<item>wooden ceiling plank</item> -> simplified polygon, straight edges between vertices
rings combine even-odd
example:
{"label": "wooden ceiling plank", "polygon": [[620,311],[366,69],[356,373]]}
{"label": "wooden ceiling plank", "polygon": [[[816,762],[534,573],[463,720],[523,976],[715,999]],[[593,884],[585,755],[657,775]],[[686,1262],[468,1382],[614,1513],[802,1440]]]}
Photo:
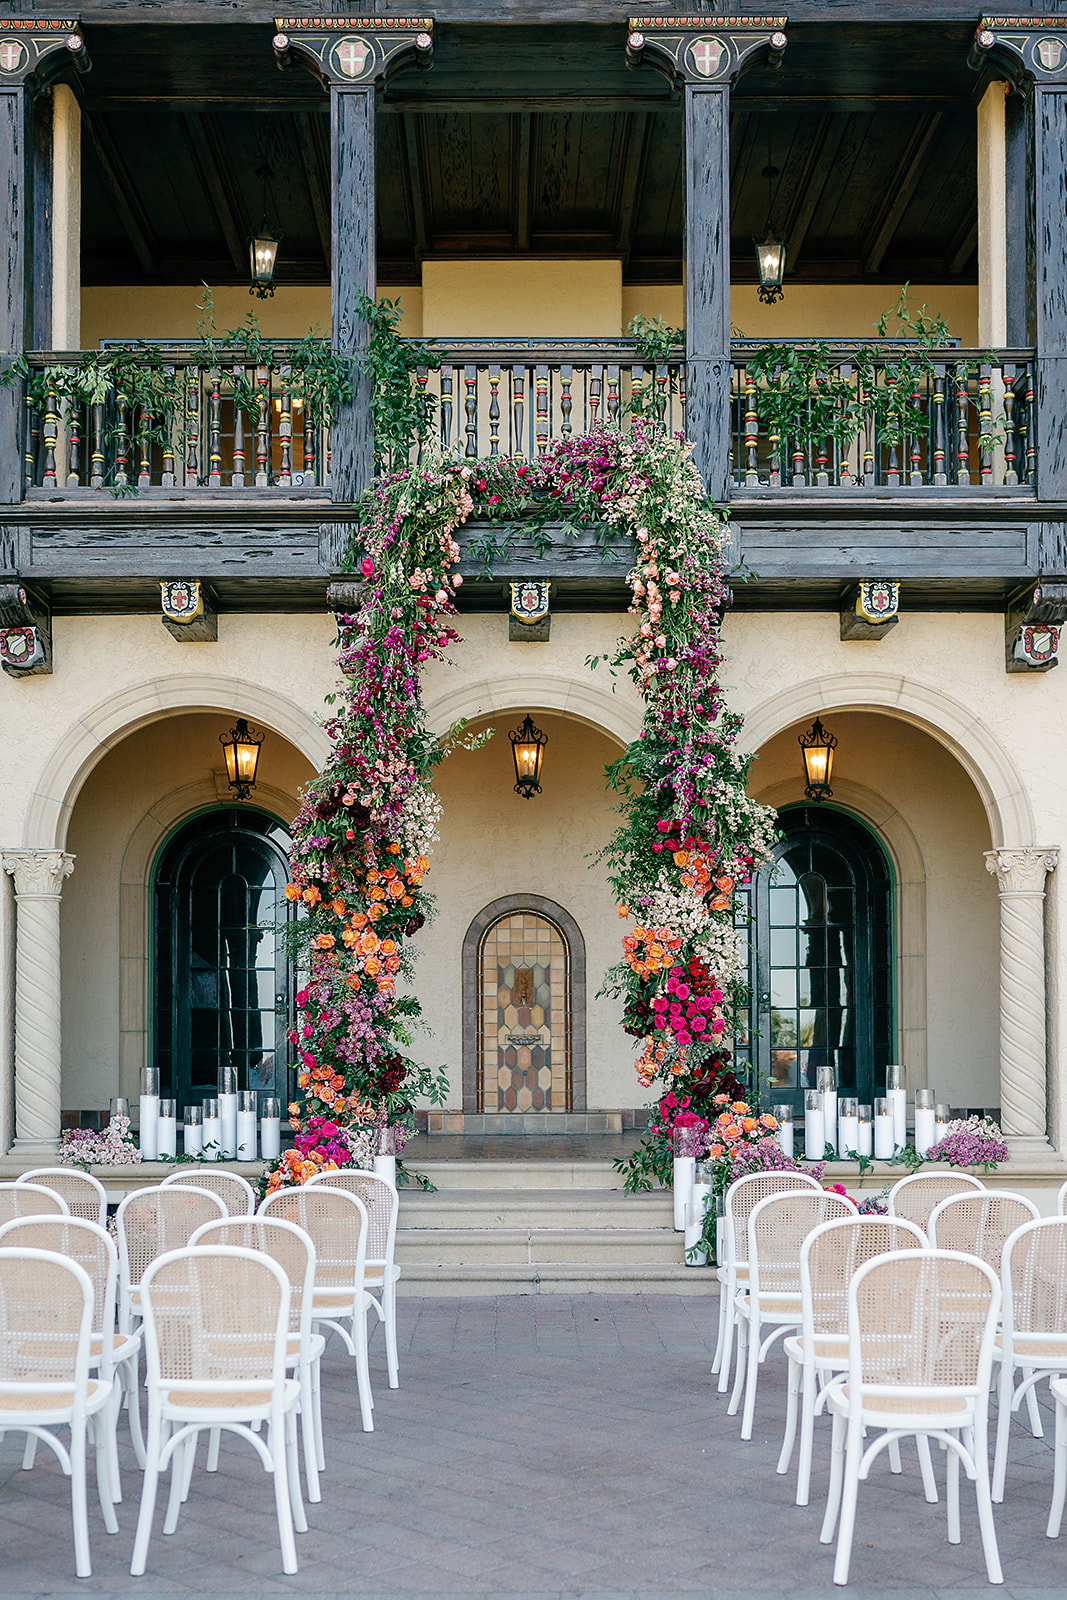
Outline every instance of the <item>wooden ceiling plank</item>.
{"label": "wooden ceiling plank", "polygon": [[144,273],[148,278],[155,277],[157,250],[150,226],[144,213],[127,169],[102,120],[87,110],[83,97],[81,101],[82,129],[94,149],[105,185]]}
{"label": "wooden ceiling plank", "polygon": [[414,112],[404,112],[402,119],[402,129],[407,168],[407,173],[414,237],[415,259],[421,261],[426,254],[429,231],[419,132]]}
{"label": "wooden ceiling plank", "polygon": [[229,190],[208,114],[183,109],[179,117],[196,169],[225,241],[235,272],[242,273],[248,268],[248,241],[235,213],[234,200]]}
{"label": "wooden ceiling plank", "polygon": [[315,122],[309,112],[295,111],[293,117],[304,175],[324,262],[328,268],[331,258],[331,214],[328,176],[324,169],[321,148],[315,133]]}
{"label": "wooden ceiling plank", "polygon": [[628,120],[627,138],[615,235],[616,247],[620,253],[624,273],[628,263],[632,245],[636,213],[636,204],[645,163],[649,118],[645,111],[632,113]]}
{"label": "wooden ceiling plank", "polygon": [[978,218],[976,213],[965,219],[950,243],[947,259],[947,267],[949,274],[955,276],[961,273],[976,250],[978,241]]}
{"label": "wooden ceiling plank", "polygon": [[944,112],[934,111],[920,117],[902,158],[888,186],[887,197],[888,204],[876,226],[876,231],[864,259],[864,272],[870,275],[877,274],[897,228],[916,190],[932,145],[942,124]]}
{"label": "wooden ceiling plank", "polygon": [[798,201],[788,222],[786,233],[786,260],[787,272],[794,272],[817,207],[835,162],[849,122],[849,113],[828,114],[822,118],[810,161],[801,186]]}
{"label": "wooden ceiling plank", "polygon": [[531,169],[532,119],[529,109],[517,113],[517,126],[514,191],[515,195],[514,245],[516,250],[529,250],[531,233]]}

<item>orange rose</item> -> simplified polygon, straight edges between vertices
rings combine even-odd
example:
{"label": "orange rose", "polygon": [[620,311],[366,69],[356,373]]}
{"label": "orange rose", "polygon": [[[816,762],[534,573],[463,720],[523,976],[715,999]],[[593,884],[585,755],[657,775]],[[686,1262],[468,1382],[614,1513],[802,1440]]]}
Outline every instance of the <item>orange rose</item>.
{"label": "orange rose", "polygon": [[377,977],[381,971],[381,962],[374,955],[366,957],[364,965],[364,970],[369,977]]}
{"label": "orange rose", "polygon": [[681,867],[687,867],[690,863],[690,855],[688,851],[682,850],[678,850],[673,853],[673,860],[675,865]]}
{"label": "orange rose", "polygon": [[314,945],[323,950],[332,950],[336,944],[335,935],[323,933],[316,936],[312,942]]}
{"label": "orange rose", "polygon": [[285,885],[285,895],[287,900],[293,902],[300,898],[300,888],[294,883],[290,882]]}
{"label": "orange rose", "polygon": [[320,892],[316,886],[311,885],[303,890],[303,899],[309,905],[317,904],[321,900],[321,896]]}

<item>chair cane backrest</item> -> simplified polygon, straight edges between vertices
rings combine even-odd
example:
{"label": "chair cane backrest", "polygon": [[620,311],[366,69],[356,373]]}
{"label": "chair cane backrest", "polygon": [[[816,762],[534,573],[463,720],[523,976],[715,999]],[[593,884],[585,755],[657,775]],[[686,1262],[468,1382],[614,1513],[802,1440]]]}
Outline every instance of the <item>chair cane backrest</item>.
{"label": "chair cane backrest", "polygon": [[1064,1183],[1057,1192],[1057,1205],[1056,1209],[1057,1215],[1063,1215],[1067,1209],[1067,1183]]}
{"label": "chair cane backrest", "polygon": [[824,1222],[812,1231],[801,1246],[800,1259],[801,1288],[805,1316],[804,1337],[813,1340],[817,1337],[844,1339],[847,1335],[848,1291],[853,1275],[864,1262],[893,1251],[927,1247],[927,1238],[919,1227],[905,1219],[853,1215]]}
{"label": "chair cane backrest", "polygon": [[849,1392],[858,1394],[864,1389],[890,1393],[899,1388],[902,1398],[919,1390],[955,1390],[977,1395],[989,1389],[996,1318],[1002,1301],[999,1281],[991,1268],[976,1258],[942,1250],[925,1249],[897,1252],[871,1260],[857,1269],[849,1287]]}
{"label": "chair cane backrest", "polygon": [[81,1217],[35,1217],[16,1219],[0,1227],[0,1247],[43,1250],[76,1261],[90,1277],[94,1294],[92,1328],[94,1332],[110,1334],[114,1328],[118,1267],[118,1256],[115,1243],[105,1229]]}
{"label": "chair cane backrest", "polygon": [[283,1269],[269,1257],[258,1252],[217,1245],[190,1247],[160,1256],[146,1267],[141,1286],[149,1382],[172,1391],[200,1388],[221,1407],[229,1394],[246,1396],[269,1385],[283,1384],[289,1322],[289,1284]]}
{"label": "chair cane backrest", "polygon": [[0,1184],[0,1225],[15,1219],[38,1215],[69,1215],[70,1211],[65,1199],[54,1190],[38,1184],[6,1182]]}
{"label": "chair cane backrest", "polygon": [[1067,1217],[1051,1217],[1023,1223],[1006,1241],[1003,1249],[1001,1274],[1004,1293],[1003,1320],[1006,1339],[1037,1339],[1043,1342],[1060,1341],[1067,1355]]}
{"label": "chair cane backrest", "polygon": [[186,1247],[193,1232],[205,1222],[226,1217],[225,1202],[208,1190],[175,1185],[136,1190],[124,1198],[118,1209],[117,1226],[121,1275],[126,1284],[137,1285],[149,1265],[159,1256]]}
{"label": "chair cane backrest", "polygon": [[367,1265],[392,1264],[395,1252],[395,1240],[399,1208],[399,1196],[395,1185],[378,1174],[360,1169],[343,1169],[323,1173],[309,1180],[309,1185],[333,1187],[354,1195],[364,1203],[368,1216]]}
{"label": "chair cane backrest", "polygon": [[87,1386],[93,1307],[93,1287],[87,1273],[77,1262],[34,1248],[0,1247],[0,1412],[17,1408],[16,1396],[34,1391],[55,1392],[77,1405],[79,1393],[83,1405]]}
{"label": "chair cane backrest", "polygon": [[742,1176],[730,1185],[724,1195],[725,1242],[728,1262],[745,1260],[747,1247],[747,1225],[750,1212],[762,1200],[772,1195],[801,1189],[811,1189],[822,1193],[821,1185],[808,1175],[800,1172],[766,1171]]}
{"label": "chair cane backrest", "polygon": [[223,1203],[229,1216],[237,1217],[254,1214],[256,1207],[256,1196],[252,1185],[240,1174],[202,1169],[183,1169],[163,1178],[160,1187],[175,1186],[202,1188],[216,1195]]}
{"label": "chair cane backrest", "polygon": [[312,1239],[316,1256],[315,1289],[321,1290],[353,1291],[364,1282],[368,1228],[367,1211],[361,1200],[343,1190],[321,1185],[307,1184],[275,1191],[265,1199],[258,1214],[291,1222],[305,1231]]}
{"label": "chair cane backrest", "polygon": [[103,1227],[107,1226],[107,1195],[103,1184],[93,1175],[75,1168],[38,1168],[21,1175],[16,1184],[21,1186],[30,1183],[50,1189],[64,1199],[72,1216],[77,1216]]}
{"label": "chair cane backrest", "polygon": [[855,1208],[848,1199],[821,1189],[814,1191],[798,1190],[765,1197],[749,1213],[747,1228],[747,1256],[750,1273],[750,1291],[754,1294],[800,1294],[800,1256],[803,1243],[814,1228],[832,1219],[855,1216]]}
{"label": "chair cane backrest", "polygon": [[290,1331],[299,1333],[305,1308],[310,1306],[315,1277],[316,1253],[312,1239],[302,1228],[279,1217],[258,1215],[253,1217],[233,1217],[204,1224],[190,1238],[190,1247],[223,1245],[258,1251],[273,1259],[285,1271],[290,1287]]}
{"label": "chair cane backrest", "polygon": [[888,1198],[889,1215],[902,1217],[915,1222],[926,1232],[932,1210],[940,1201],[953,1194],[975,1190],[984,1191],[984,1185],[976,1178],[967,1173],[940,1173],[916,1174],[899,1180],[890,1191]]}
{"label": "chair cane backrest", "polygon": [[932,1246],[977,1256],[999,1273],[1005,1244],[1009,1236],[1022,1225],[1039,1218],[1038,1208],[1023,1196],[1003,1191],[986,1190],[982,1192],[952,1195],[939,1202],[931,1213],[928,1232]]}

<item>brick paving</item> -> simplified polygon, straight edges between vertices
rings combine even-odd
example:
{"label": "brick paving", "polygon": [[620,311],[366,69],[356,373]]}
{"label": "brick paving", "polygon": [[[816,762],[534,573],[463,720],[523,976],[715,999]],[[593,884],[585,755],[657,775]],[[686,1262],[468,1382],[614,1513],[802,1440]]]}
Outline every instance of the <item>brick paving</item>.
{"label": "brick paving", "polygon": [[[175,1536],[162,1536],[163,1492],[145,1578],[128,1575],[140,1483],[128,1446],[122,1449],[125,1493],[118,1536],[107,1537],[89,1496],[94,1577],[74,1579],[67,1482],[43,1451],[32,1473],[21,1473],[21,1437],[0,1440],[0,1570],[3,1600],[95,1594],[250,1596],[285,1593],[337,1596],[506,1596],[513,1600],[585,1595],[815,1600],[832,1594],[833,1549],[817,1543],[828,1456],[828,1429],[819,1431],[811,1507],[792,1505],[794,1479],[775,1474],[784,1398],[783,1359],[772,1356],[761,1379],[754,1439],[744,1445],[709,1377],[715,1301],[683,1297],[573,1295],[401,1301],[401,1389],[388,1391],[379,1332],[372,1345],[376,1432],[360,1432],[353,1374],[335,1341],[323,1364],[327,1465],[321,1505],[308,1507],[310,1531],[296,1539],[301,1571],[290,1579],[281,1575],[270,1483],[247,1445],[224,1442],[220,1471],[209,1477],[199,1466]],[[881,1457],[862,1493],[849,1593],[857,1600],[988,1595],[972,1492],[963,1485],[963,1543],[947,1545],[943,1507],[925,1505],[912,1447],[905,1446],[905,1474],[893,1479]],[[1067,1541],[1044,1538],[1052,1475],[1051,1434],[1035,1442],[1016,1424],[1006,1502],[996,1513],[1006,1583],[1000,1594],[1018,1600],[1067,1588]]]}

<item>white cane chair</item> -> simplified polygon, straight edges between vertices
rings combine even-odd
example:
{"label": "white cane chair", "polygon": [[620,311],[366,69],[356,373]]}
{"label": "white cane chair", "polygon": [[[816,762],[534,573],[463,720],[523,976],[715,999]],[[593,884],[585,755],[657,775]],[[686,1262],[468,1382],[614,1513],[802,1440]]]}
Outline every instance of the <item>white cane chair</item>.
{"label": "white cane chair", "polygon": [[[978,1258],[938,1249],[900,1251],[868,1261],[855,1272],[849,1287],[849,1363],[847,1373],[833,1381],[826,1394],[834,1419],[830,1486],[820,1542],[830,1543],[840,1513],[834,1583],[847,1584],[860,1485],[879,1451],[908,1436],[928,1442],[935,1439],[947,1449],[947,1514],[949,1543],[960,1543],[959,1464],[976,1486],[977,1509],[988,1578],[995,1585],[1003,1581],[995,1533],[988,1469],[988,1402],[996,1321],[1002,1295],[994,1270]],[[873,1441],[865,1444],[865,1432],[877,1433]]]}
{"label": "white cane chair", "polygon": [[[801,1421],[796,1505],[808,1505],[814,1436],[814,1420],[821,1408],[827,1380],[848,1368],[847,1292],[853,1273],[867,1260],[894,1250],[926,1247],[928,1240],[919,1227],[905,1219],[880,1216],[857,1215],[832,1219],[817,1226],[801,1246],[800,1265],[802,1323],[800,1335],[787,1337],[783,1348],[790,1362],[786,1425],[777,1471],[780,1475],[788,1471],[795,1439],[798,1403]],[[893,1471],[900,1471],[898,1452],[891,1454]]]}
{"label": "white cane chair", "polygon": [[[747,1225],[748,1290],[737,1294],[738,1337],[737,1374],[727,1414],[736,1415],[744,1388],[741,1439],[751,1439],[759,1368],[774,1343],[801,1323],[800,1249],[813,1228],[833,1218],[855,1216],[855,1208],[849,1199],[817,1188],[796,1190],[767,1196],[750,1210]],[[771,1331],[763,1338],[764,1325]]]}
{"label": "white cane chair", "polygon": [[[263,1215],[252,1217],[235,1217],[203,1224],[190,1239],[190,1246],[222,1244],[260,1251],[275,1261],[286,1273],[290,1288],[290,1326],[287,1353],[287,1369],[295,1372],[300,1384],[300,1404],[305,1475],[310,1502],[322,1500],[318,1474],[324,1467],[321,1413],[320,1364],[326,1338],[312,1331],[312,1318],[316,1255],[312,1238],[294,1223]],[[216,1470],[218,1430],[212,1434],[207,1470]]]}
{"label": "white cane chair", "polygon": [[[147,1460],[131,1568],[134,1577],[145,1573],[160,1473],[169,1465],[172,1477],[163,1533],[174,1534],[191,1477],[199,1432],[217,1426],[250,1442],[273,1479],[283,1571],[291,1575],[298,1570],[293,1530],[306,1531],[296,1458],[295,1417],[301,1386],[286,1377],[290,1286],[283,1268],[263,1253],[224,1246],[200,1247],[163,1254],[148,1265],[141,1281],[148,1392]],[[253,1428],[268,1423],[266,1441]]]}
{"label": "white cane chair", "polygon": [[395,1184],[378,1174],[360,1169],[345,1168],[326,1172],[310,1179],[309,1183],[342,1189],[357,1196],[365,1205],[368,1216],[368,1232],[365,1285],[368,1291],[378,1296],[379,1318],[383,1323],[386,1345],[389,1386],[394,1389],[399,1385],[396,1319],[396,1285],[402,1271],[395,1263],[395,1246],[399,1209],[399,1195]]}
{"label": "white cane chair", "polygon": [[229,1215],[235,1217],[253,1215],[256,1210],[256,1195],[252,1185],[240,1174],[200,1168],[192,1169],[184,1166],[179,1170],[167,1175],[161,1182],[160,1188],[176,1185],[205,1189],[218,1197],[223,1203]]}
{"label": "white cane chair", "polygon": [[[999,1397],[992,1499],[1003,1500],[1007,1463],[1011,1414],[1018,1409],[1022,1399],[1042,1378],[1059,1376],[1067,1372],[1067,1218],[1058,1216],[1026,1222],[1011,1234],[1003,1246],[1001,1273],[1003,1296],[1002,1327],[994,1348],[994,1359],[1000,1362]],[[1016,1386],[1015,1372],[1022,1373]]]}
{"label": "white cane chair", "polygon": [[34,1169],[21,1175],[15,1182],[21,1186],[31,1183],[50,1189],[64,1199],[72,1216],[81,1217],[103,1228],[107,1227],[107,1195],[103,1184],[92,1174],[70,1167]]}
{"label": "white cane chair", "polygon": [[1067,1183],[1064,1183],[1057,1192],[1057,1215],[1064,1215],[1067,1210]]}
{"label": "white cane chair", "polygon": [[70,1210],[65,1199],[55,1191],[42,1185],[19,1182],[0,1182],[0,1225],[15,1219],[38,1215],[70,1215]]}
{"label": "white cane chair", "polygon": [[1067,1487],[1067,1380],[1057,1378],[1050,1381],[1050,1389],[1056,1406],[1055,1419],[1054,1469],[1053,1495],[1046,1532],[1048,1538],[1059,1537]]}
{"label": "white cane chair", "polygon": [[892,1187],[887,1198],[889,1215],[903,1217],[914,1222],[926,1233],[931,1212],[940,1201],[951,1195],[974,1190],[984,1191],[985,1186],[974,1176],[960,1172],[921,1172],[901,1179]]}
{"label": "white cane chair", "polygon": [[[111,1385],[100,1377],[89,1377],[94,1295],[91,1278],[77,1262],[39,1249],[0,1247],[0,1432],[20,1431],[48,1445],[70,1479],[76,1574],[80,1577],[91,1577],[86,1474],[87,1444],[94,1442],[98,1495],[106,1531],[118,1533],[110,1474]],[[51,1430],[64,1425],[70,1429],[69,1450]]]}
{"label": "white cane chair", "polygon": [[711,1370],[719,1375],[718,1392],[725,1393],[728,1387],[735,1327],[737,1294],[746,1290],[748,1280],[747,1247],[747,1223],[749,1213],[758,1202],[772,1194],[804,1188],[822,1191],[817,1181],[806,1174],[798,1172],[767,1171],[743,1175],[728,1187],[724,1196],[724,1262],[716,1267],[720,1290],[718,1340]]}
{"label": "white cane chair", "polygon": [[194,1231],[205,1222],[226,1217],[227,1211],[224,1201],[206,1189],[176,1185],[139,1189],[127,1195],[118,1208],[116,1223],[119,1248],[119,1300],[118,1323],[120,1333],[130,1333],[134,1318],[140,1315],[139,1284],[144,1271],[158,1256],[185,1247]]}
{"label": "white cane chair", "polygon": [[321,1325],[339,1333],[355,1363],[363,1431],[373,1431],[373,1408],[368,1359],[367,1312],[377,1304],[364,1286],[368,1223],[367,1210],[358,1197],[329,1186],[307,1184],[278,1190],[264,1199],[258,1215],[284,1219],[303,1229],[314,1242],[316,1260],[312,1321],[317,1330]]}

